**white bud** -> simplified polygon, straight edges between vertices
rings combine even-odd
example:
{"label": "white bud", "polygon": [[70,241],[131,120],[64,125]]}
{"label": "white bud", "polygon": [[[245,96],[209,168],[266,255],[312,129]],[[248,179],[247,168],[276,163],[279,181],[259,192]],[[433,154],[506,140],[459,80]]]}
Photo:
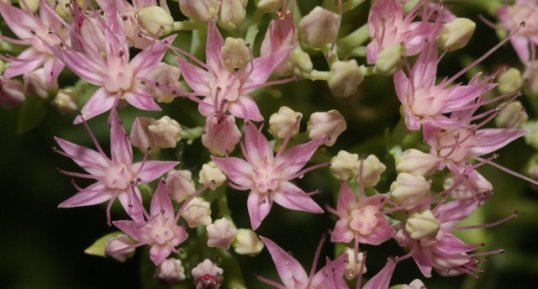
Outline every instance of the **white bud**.
{"label": "white bud", "polygon": [[[40,0],[19,0],[19,4],[21,8],[32,13],[36,13],[39,8],[40,2]],[[6,3],[11,1],[3,1],[6,2]]]}
{"label": "white bud", "polygon": [[180,203],[184,201],[195,193],[195,185],[192,179],[192,173],[187,170],[171,170],[168,174],[166,180],[166,187],[168,192],[170,192],[171,198],[177,202]]}
{"label": "white bud", "polygon": [[538,121],[528,121],[528,122],[524,124],[524,128],[527,130],[527,134],[525,136],[526,143],[530,145],[536,149],[538,149]]}
{"label": "white bud", "polygon": [[127,235],[121,234],[108,240],[107,241],[105,247],[105,255],[111,257],[120,262],[124,262],[126,259],[130,258],[134,255],[135,251],[135,247],[133,246],[136,242],[127,236]]}
{"label": "white bud", "polygon": [[500,74],[497,80],[498,84],[498,88],[499,92],[504,93],[502,94],[516,92],[522,87],[523,83],[523,78],[520,71],[515,68],[510,68]]}
{"label": "white bud", "polygon": [[424,199],[428,198],[430,190],[430,183],[422,176],[417,176],[406,173],[400,173],[397,177],[396,181],[392,183],[390,188],[391,194],[391,199],[401,205],[405,208],[410,210],[418,206]]}
{"label": "white bud", "polygon": [[186,279],[185,270],[182,264],[181,260],[173,258],[169,258],[160,263],[157,268],[154,276],[160,279],[169,283],[173,283],[184,280]]}
{"label": "white bud", "polygon": [[148,92],[150,92],[158,102],[165,103],[169,103],[173,101],[179,87],[180,70],[176,67],[165,63],[161,61],[148,75],[148,80],[151,81],[151,85],[147,85]]}
{"label": "white bud", "polygon": [[7,109],[13,108],[22,103],[26,100],[26,96],[23,90],[23,85],[19,80],[15,79],[6,79],[4,80],[0,79],[0,107]]}
{"label": "white bud", "polygon": [[347,254],[347,260],[345,274],[345,278],[348,280],[352,280],[356,278],[361,274],[367,273],[367,269],[365,265],[365,258],[364,253],[360,252],[355,254],[354,250],[350,248],[346,248],[343,254]]}
{"label": "white bud", "polygon": [[237,231],[235,227],[227,218],[221,218],[216,220],[211,224],[206,227],[208,237],[207,246],[210,247],[216,247],[228,250]]}
{"label": "white bud", "polygon": [[183,212],[182,216],[188,224],[191,229],[200,225],[207,225],[211,224],[211,210],[209,202],[208,202],[203,199],[199,197],[196,197],[190,201]]}
{"label": "white bud", "polygon": [[218,0],[179,0],[179,6],[182,13],[195,21],[200,22],[207,22],[209,18],[214,18],[218,10]]}
{"label": "white bud", "polygon": [[219,114],[221,115],[212,115],[206,118],[206,122],[202,136],[202,143],[213,155],[224,156],[232,152],[239,141],[241,137],[241,133],[235,122],[235,118],[231,115]]}
{"label": "white bud", "polygon": [[237,254],[254,256],[261,252],[264,246],[262,242],[258,237],[255,232],[249,229],[238,229],[233,242],[233,246]]}
{"label": "white bud", "polygon": [[330,76],[328,80],[328,85],[332,92],[337,96],[343,97],[347,97],[352,95],[357,92],[359,86],[362,82],[364,80],[364,76],[355,59],[353,59],[346,61],[338,61],[334,62],[331,66]]}
{"label": "white bud", "polygon": [[182,129],[178,122],[174,120],[167,116],[164,116],[148,126],[148,130],[153,138],[153,143],[155,147],[164,148],[175,148],[181,137]]}
{"label": "white bud", "polygon": [[244,40],[240,38],[227,37],[221,49],[221,55],[223,62],[227,69],[232,71],[234,70],[243,68],[250,60],[251,53]]}
{"label": "white bud", "polygon": [[223,270],[217,266],[212,262],[208,259],[206,259],[200,263],[194,268],[193,268],[191,272],[193,277],[196,288],[220,288],[222,281]]}
{"label": "white bud", "polygon": [[203,165],[199,173],[199,183],[208,187],[212,190],[214,190],[221,185],[226,181],[226,177],[223,172],[219,169],[215,163],[211,161],[211,162]]}
{"label": "white bud", "polygon": [[476,23],[471,20],[467,18],[456,18],[449,23],[445,23],[443,27],[438,36],[438,44],[440,48],[449,51],[457,50],[463,47],[468,43],[474,32],[476,27]]}
{"label": "white bud", "polygon": [[147,6],[138,10],[136,14],[138,22],[142,28],[151,35],[166,35],[172,32],[174,21],[171,15],[165,10],[159,6]]}
{"label": "white bud", "polygon": [[362,163],[362,176],[358,175],[356,180],[360,183],[363,183],[365,187],[371,187],[376,186],[380,180],[382,173],[386,170],[386,166],[374,155],[372,154],[367,156],[367,158],[363,160],[361,159],[359,163],[359,175],[360,173],[360,163]]}
{"label": "white bud", "polygon": [[57,94],[53,101],[53,105],[62,113],[66,114],[75,112],[78,108],[77,101],[77,97],[72,88],[67,88],[63,89],[60,89]]}
{"label": "white bud", "polygon": [[426,289],[426,288],[423,282],[419,279],[415,279],[408,285],[406,289]]}
{"label": "white bud", "polygon": [[390,75],[394,73],[400,66],[403,59],[405,55],[405,47],[399,43],[395,45],[391,46],[385,48],[379,52],[375,65],[376,70],[386,75]]}
{"label": "white bud", "polygon": [[219,26],[226,30],[236,30],[241,23],[242,23],[245,18],[246,14],[246,10],[247,0],[221,0],[220,14],[218,20]]}
{"label": "white bud", "polygon": [[508,128],[516,128],[520,127],[522,123],[526,122],[528,119],[528,115],[520,101],[510,101],[512,102],[500,104],[498,108],[502,108],[500,112],[495,119],[495,123],[497,127]]}
{"label": "white bud", "polygon": [[347,181],[352,178],[356,177],[358,174],[360,164],[359,160],[359,156],[356,154],[352,154],[342,150],[341,149],[336,156],[331,159],[330,164],[330,170],[333,175],[339,180],[343,181]]}
{"label": "white bud", "polygon": [[440,163],[440,159],[436,156],[425,153],[415,149],[409,149],[404,151],[402,155],[396,158],[396,169],[398,172],[402,172],[420,176],[426,176],[430,175],[436,171]]}
{"label": "white bud", "polygon": [[313,64],[310,55],[304,51],[298,46],[291,52],[288,58],[288,67],[291,72],[295,75],[301,76],[306,74],[310,74],[313,69]]}
{"label": "white bud", "polygon": [[41,68],[29,73],[28,73],[23,76],[24,82],[24,88],[27,95],[37,96],[41,98],[46,99],[52,94],[56,92],[58,88],[58,84],[56,80],[50,83],[44,69]]}
{"label": "white bud", "polygon": [[440,229],[441,225],[430,210],[427,210],[422,212],[413,214],[408,218],[405,225],[405,229],[412,239],[419,240],[425,238],[431,239],[435,237]]}
{"label": "white bud", "polygon": [[277,12],[282,6],[282,0],[259,0],[257,4],[257,8],[262,10],[266,12]]}
{"label": "white bud", "polygon": [[347,129],[346,121],[345,120],[341,113],[336,110],[331,110],[327,112],[318,112],[311,114],[309,119],[307,128],[309,137],[312,139],[326,138],[327,139],[325,143],[326,146],[332,146],[336,141],[338,137],[341,133]]}
{"label": "white bud", "polygon": [[323,8],[317,5],[312,11],[301,19],[298,25],[302,37],[307,44],[313,47],[320,48],[329,43],[335,42],[338,36],[339,22],[339,16],[335,13]]}
{"label": "white bud", "polygon": [[269,120],[269,132],[274,136],[278,138],[283,139],[290,138],[294,136],[299,132],[301,119],[302,119],[302,113],[297,112],[286,106],[281,106],[277,113],[272,114]]}
{"label": "white bud", "polygon": [[529,93],[530,94],[534,96],[538,96],[538,60],[535,60],[530,63],[526,65],[526,69],[524,74],[525,84],[526,87]]}

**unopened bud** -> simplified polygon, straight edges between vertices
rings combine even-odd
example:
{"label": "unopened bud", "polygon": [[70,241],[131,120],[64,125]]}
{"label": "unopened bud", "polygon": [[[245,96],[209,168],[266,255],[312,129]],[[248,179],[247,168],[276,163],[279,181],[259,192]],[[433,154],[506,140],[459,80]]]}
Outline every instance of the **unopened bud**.
{"label": "unopened bud", "polygon": [[243,68],[250,60],[250,51],[246,44],[244,40],[240,38],[227,37],[223,46],[221,49],[221,55],[223,62],[227,69],[231,70],[231,71]]}
{"label": "unopened bud", "polygon": [[237,232],[237,230],[233,224],[229,220],[225,218],[222,218],[215,220],[213,224],[208,225],[206,228],[208,237],[207,246],[210,247],[216,247],[221,248],[227,250],[229,249],[233,239]]}
{"label": "unopened bud", "polygon": [[440,223],[429,209],[420,213],[416,213],[411,215],[407,220],[405,225],[405,229],[412,239],[419,240],[425,238],[435,238],[440,228]]}
{"label": "unopened bud", "polygon": [[144,151],[151,148],[172,148],[176,147],[177,143],[180,139],[181,135],[181,126],[174,120],[167,116],[165,116],[158,120],[156,120],[151,118],[137,117],[134,122],[131,132],[131,136],[132,144]]}
{"label": "unopened bud", "polygon": [[219,169],[215,163],[211,161],[211,162],[203,165],[199,173],[199,181],[201,184],[206,186],[213,190],[214,190],[221,185],[226,181],[226,177],[223,172]]}
{"label": "unopened bud", "polygon": [[368,155],[366,159],[361,159],[359,163],[359,175],[360,173],[360,167],[362,162],[362,176],[360,175],[357,176],[357,181],[362,184],[366,187],[371,187],[376,186],[380,180],[382,173],[386,170],[386,166],[374,155]]}
{"label": "unopened bud", "polygon": [[336,156],[331,159],[330,166],[330,170],[333,175],[339,180],[343,181],[347,181],[352,178],[356,177],[358,174],[360,164],[358,155],[349,153],[345,151],[341,150]]}
{"label": "unopened bud", "polygon": [[186,279],[185,270],[182,264],[181,260],[173,258],[169,258],[160,263],[157,268],[154,276],[168,283],[173,283],[181,281]]}
{"label": "unopened bud", "polygon": [[376,60],[375,65],[376,70],[383,74],[390,75],[394,73],[400,66],[404,56],[405,56],[405,47],[400,44],[395,44],[397,45],[390,46],[380,51],[378,55]]}
{"label": "unopened bud", "polygon": [[182,13],[188,17],[198,22],[207,22],[210,18],[214,18],[218,10],[218,0],[179,0],[179,6]]}
{"label": "unopened bud", "polygon": [[405,208],[410,210],[417,207],[424,199],[428,198],[430,190],[430,183],[422,176],[417,176],[406,173],[400,173],[397,177],[396,181],[391,184],[390,191],[391,199]]}
{"label": "unopened bud", "polygon": [[502,108],[495,120],[497,127],[508,128],[515,128],[520,127],[522,123],[526,122],[528,119],[528,115],[520,101],[512,101],[511,102],[502,104],[498,107]]}
{"label": "unopened bud", "polygon": [[236,30],[241,23],[242,23],[245,18],[246,14],[246,10],[247,0],[221,0],[220,13],[218,20],[219,26],[226,30]]}
{"label": "unopened bud", "polygon": [[133,246],[136,242],[127,236],[127,235],[121,234],[108,240],[107,241],[105,247],[105,255],[111,257],[120,262],[124,262],[126,259],[130,258],[134,255],[135,251],[135,246]]}
{"label": "unopened bud", "polygon": [[208,202],[203,199],[199,197],[196,197],[190,201],[186,206],[185,210],[183,211],[182,216],[185,220],[190,228],[196,227],[200,225],[208,225],[212,223],[211,216],[211,211],[209,202]]}
{"label": "unopened bud", "polygon": [[271,115],[269,122],[270,126],[269,131],[272,135],[278,138],[283,139],[290,138],[296,135],[299,131],[300,127],[300,123],[303,115],[300,113],[293,110],[285,106],[279,108],[278,112]]}
{"label": "unopened bud", "polygon": [[345,120],[341,113],[336,110],[331,110],[327,112],[318,112],[311,114],[308,123],[307,129],[310,139],[326,138],[325,146],[330,146],[334,145],[338,137],[341,133],[347,129],[347,125]]}
{"label": "unopened bud", "polygon": [[49,82],[49,80],[44,69],[41,68],[29,73],[28,73],[23,76],[24,82],[24,88],[27,95],[37,96],[41,98],[46,99],[52,94],[56,92],[58,88],[58,84],[56,80]]}
{"label": "unopened bud", "polygon": [[23,90],[23,85],[19,80],[13,79],[9,79],[1,80],[0,78],[0,107],[7,109],[10,109],[15,107],[22,103],[26,100],[26,96]]}
{"label": "unopened bud", "polygon": [[72,21],[73,17],[73,13],[72,0],[48,0],[49,5],[52,7],[58,16],[67,21]]}
{"label": "unopened bud", "polygon": [[[40,1],[41,0],[19,0],[19,4],[21,8],[29,12],[34,13],[39,9]],[[6,1],[9,2],[11,1]],[[4,2],[6,2],[5,0]]]}
{"label": "unopened bud", "polygon": [[207,117],[205,127],[202,136],[202,143],[213,155],[224,156],[232,152],[236,145],[240,141],[241,133],[235,122],[235,118],[231,115],[219,114],[221,115],[212,115]]}
{"label": "unopened bud", "polygon": [[525,84],[527,91],[533,96],[538,96],[538,60],[534,60],[529,64],[527,64],[526,69],[524,74]]}
{"label": "unopened bud", "polygon": [[259,0],[257,4],[257,8],[262,10],[265,12],[277,12],[282,6],[282,0]]}
{"label": "unopened bud", "polygon": [[523,78],[520,71],[515,68],[510,68],[499,75],[497,82],[498,82],[498,88],[499,92],[504,93],[502,94],[516,92],[522,87],[523,83]]}
{"label": "unopened bud", "polygon": [[77,101],[77,97],[72,88],[67,88],[63,89],[60,89],[57,94],[53,101],[53,104],[61,113],[66,114],[75,112],[78,108]]}
{"label": "unopened bud", "polygon": [[403,284],[392,286],[388,289],[426,289],[425,285],[424,284],[421,280],[417,279],[414,279],[409,285]]}
{"label": "unopened bud", "polygon": [[348,280],[353,280],[358,276],[367,272],[367,269],[365,265],[365,258],[364,253],[360,252],[359,251],[356,255],[354,250],[350,248],[346,248],[344,254],[347,254],[347,260],[345,274],[345,278]]}
{"label": "unopened bud", "polygon": [[438,157],[433,155],[428,154],[415,149],[409,149],[405,151],[404,150],[403,154],[396,159],[396,170],[399,172],[407,173],[420,176],[426,176],[430,175],[436,171],[439,165],[440,161]]}
{"label": "unopened bud", "polygon": [[160,6],[149,6],[141,8],[137,12],[137,18],[138,22],[142,28],[151,35],[166,35],[170,33],[173,28],[174,20],[170,14]]}
{"label": "unopened bud", "polygon": [[237,254],[254,256],[261,252],[264,246],[262,242],[258,237],[255,232],[249,229],[238,229],[233,242],[233,246]]}
{"label": "unopened bud", "polygon": [[312,47],[320,48],[329,43],[332,43],[336,41],[338,35],[339,23],[339,16],[335,13],[323,8],[317,5],[312,11],[301,19],[298,26],[305,43]]}
{"label": "unopened bud", "polygon": [[176,67],[168,64],[161,62],[149,73],[147,78],[150,80],[152,85],[148,85],[146,86],[148,90],[155,98],[159,102],[164,103],[168,103],[172,102],[175,97],[176,90],[179,86],[180,70]]}
{"label": "unopened bud", "polygon": [[197,289],[214,288],[220,288],[222,282],[223,276],[223,270],[217,266],[212,262],[208,259],[206,259],[200,263],[194,268],[193,268],[191,272],[194,280],[195,285]]}
{"label": "unopened bud", "polygon": [[526,143],[530,145],[536,149],[538,149],[538,121],[530,121],[524,124],[524,128],[527,130],[527,134],[525,136]]}
{"label": "unopened bud", "polygon": [[295,76],[296,75],[300,76],[311,73],[313,69],[313,64],[310,55],[304,51],[300,47],[296,47],[290,54],[288,58],[288,66]]}
{"label": "unopened bud", "polygon": [[456,18],[449,23],[445,23],[438,37],[438,44],[440,48],[447,51],[451,51],[459,49],[463,47],[468,43],[474,32],[476,27],[476,23],[471,20],[467,18]]}
{"label": "unopened bud", "polygon": [[364,76],[357,63],[354,59],[346,61],[338,61],[334,62],[331,66],[330,76],[328,80],[328,85],[331,90],[336,96],[347,97],[353,95],[358,90],[358,86],[361,84],[364,79]]}
{"label": "unopened bud", "polygon": [[179,203],[184,201],[195,193],[195,185],[192,179],[192,173],[187,170],[171,170],[168,174],[166,178],[166,185],[167,190],[170,194],[172,199]]}

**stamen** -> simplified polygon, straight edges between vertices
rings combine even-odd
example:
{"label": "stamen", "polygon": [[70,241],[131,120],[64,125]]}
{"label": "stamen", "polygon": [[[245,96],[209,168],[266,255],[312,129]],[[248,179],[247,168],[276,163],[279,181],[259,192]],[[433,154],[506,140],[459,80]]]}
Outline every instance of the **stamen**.
{"label": "stamen", "polygon": [[273,281],[259,275],[255,274],[257,279],[263,283],[264,283],[277,289],[286,289],[286,287]]}
{"label": "stamen", "polygon": [[526,181],[534,185],[538,186],[538,181],[526,176],[525,176],[510,169],[493,162],[483,158],[479,157],[475,157],[475,159],[482,161],[502,171],[521,179]]}
{"label": "stamen", "polygon": [[315,253],[314,258],[309,275],[309,280],[311,280],[315,272],[315,269],[317,265],[321,252],[323,244],[326,238],[326,236],[324,233],[318,243]]}
{"label": "stamen", "polygon": [[478,229],[482,229],[494,227],[509,221],[518,217],[519,213],[517,210],[510,215],[497,221],[491,223],[485,224],[475,225],[463,226],[455,227],[451,230],[458,231],[467,230]]}
{"label": "stamen", "polygon": [[89,126],[85,118],[81,112],[79,115],[79,116],[81,119],[84,126],[92,141],[94,145],[102,156],[109,162],[111,161],[109,159],[99,144],[95,136]]}
{"label": "stamen", "polygon": [[209,188],[208,186],[204,186],[201,188],[188,198],[182,205],[178,211],[174,219],[176,223],[180,220],[179,219],[188,206],[189,204],[193,199],[201,194]]}

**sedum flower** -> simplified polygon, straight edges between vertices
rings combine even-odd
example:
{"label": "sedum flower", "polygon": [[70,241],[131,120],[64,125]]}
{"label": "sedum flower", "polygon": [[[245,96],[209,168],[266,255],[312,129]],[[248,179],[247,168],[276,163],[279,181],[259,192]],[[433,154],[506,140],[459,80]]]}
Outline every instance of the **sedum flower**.
{"label": "sedum flower", "polygon": [[181,127],[178,122],[167,116],[165,116],[157,120],[151,118],[137,117],[134,122],[131,131],[132,144],[143,151],[156,148],[158,149],[165,148],[175,148],[181,137]]}
{"label": "sedum flower", "polygon": [[184,201],[196,193],[194,181],[192,179],[192,175],[191,171],[187,170],[170,170],[166,178],[166,188],[170,195],[173,200],[180,203]]}
{"label": "sedum flower", "polygon": [[288,139],[296,135],[299,131],[300,127],[300,123],[303,115],[299,112],[297,112],[286,106],[281,106],[277,113],[272,114],[269,120],[269,132],[274,136],[281,139]]}
{"label": "sedum flower", "polygon": [[220,113],[214,114],[207,117],[201,140],[203,145],[214,155],[221,156],[227,155],[233,151],[235,147],[239,142],[241,137],[241,133],[235,122],[235,118],[231,115]]}
{"label": "sedum flower", "polygon": [[226,176],[219,166],[212,161],[203,165],[199,173],[199,181],[201,184],[206,186],[213,190],[222,185],[226,180]]}
{"label": "sedum flower", "polygon": [[459,49],[463,47],[468,43],[474,32],[476,27],[476,23],[471,20],[467,18],[457,18],[448,23],[444,24],[437,38],[439,46],[446,51],[450,51]]}
{"label": "sedum flower", "polygon": [[360,84],[364,81],[364,76],[355,59],[345,61],[338,61],[334,62],[331,66],[331,71],[330,76],[328,80],[328,85],[332,92],[337,96],[344,97],[348,97],[356,93]]}
{"label": "sedum flower", "polygon": [[174,22],[173,18],[166,10],[159,6],[149,6],[141,8],[137,12],[137,16],[138,22],[143,29],[147,31],[151,35],[164,35],[169,34],[172,30]]}
{"label": "sedum flower", "polygon": [[347,125],[345,119],[339,111],[335,110],[331,110],[326,112],[316,112],[312,114],[309,119],[307,128],[309,137],[312,139],[324,139],[324,144],[327,146],[332,146],[336,141],[338,137],[341,133],[347,129]]}
{"label": "sedum flower", "polygon": [[359,158],[358,154],[352,154],[348,152],[341,150],[336,156],[331,159],[330,170],[333,175],[338,179],[342,181],[347,181],[358,176],[360,164]]}
{"label": "sedum flower", "polygon": [[236,253],[241,255],[245,255],[254,256],[258,254],[263,250],[264,246],[262,242],[254,231],[250,229],[238,229],[232,244]]}
{"label": "sedum flower", "polygon": [[212,221],[211,218],[211,212],[210,203],[199,197],[196,197],[184,204],[185,207],[181,215],[185,220],[190,228],[196,227],[200,225],[204,225],[206,226],[210,225]]}
{"label": "sedum flower", "polygon": [[227,250],[229,249],[232,242],[236,234],[237,230],[233,224],[227,218],[221,218],[216,220],[211,224],[206,226],[207,233],[208,237],[207,246],[210,247],[214,247],[221,248]]}
{"label": "sedum flower", "polygon": [[23,84],[19,80],[15,79],[0,79],[0,107],[7,109],[10,109],[15,107],[22,103],[26,100],[26,96],[24,92]]}
{"label": "sedum flower", "polygon": [[223,280],[223,270],[208,259],[206,259],[200,263],[194,268],[193,268],[191,272],[193,277],[196,288],[219,288]]}
{"label": "sedum flower", "polygon": [[[510,6],[506,5],[497,10],[497,14],[503,29],[507,31],[513,31],[517,29],[516,33],[510,37],[510,41],[522,63],[527,63],[533,60],[531,57],[536,45],[538,45],[538,2],[530,0],[516,0],[514,4]],[[522,22],[525,22],[524,26],[520,26]]]}
{"label": "sedum flower", "polygon": [[163,261],[163,262],[158,265],[154,276],[164,281],[169,283],[173,283],[181,281],[186,279],[185,270],[180,259],[170,258]]}
{"label": "sedum flower", "polygon": [[272,207],[273,201],[284,207],[289,209],[315,213],[320,213],[324,211],[312,200],[310,196],[290,181],[302,175],[311,169],[301,170],[324,140],[318,139],[304,144],[298,145],[286,151],[280,151],[274,155],[270,144],[260,131],[252,123],[247,123],[245,129],[245,139],[242,147],[245,160],[235,157],[220,158],[212,157],[217,166],[224,172],[230,181],[230,186],[239,190],[250,190],[247,203],[252,229],[257,229]]}
{"label": "sedum flower", "polygon": [[105,245],[105,255],[113,258],[117,261],[121,262],[125,262],[129,258],[134,257],[135,249],[131,246],[136,242],[124,234],[120,234],[120,235],[112,238],[107,241]]}
{"label": "sedum flower", "polygon": [[305,42],[312,47],[320,48],[329,43],[335,42],[338,35],[338,31],[340,23],[339,15],[319,6],[317,6],[299,21],[298,27]]}
{"label": "sedum flower", "polygon": [[399,173],[395,181],[391,184],[390,191],[390,198],[406,210],[412,210],[428,204],[429,203],[424,201],[429,198],[431,185],[423,176],[404,173]]}

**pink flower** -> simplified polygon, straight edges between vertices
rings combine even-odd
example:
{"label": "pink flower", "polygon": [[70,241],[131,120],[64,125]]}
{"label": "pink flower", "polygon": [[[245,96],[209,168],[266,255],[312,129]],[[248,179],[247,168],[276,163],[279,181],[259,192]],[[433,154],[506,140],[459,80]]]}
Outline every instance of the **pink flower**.
{"label": "pink flower", "polygon": [[[165,184],[162,180],[159,184],[151,200],[150,211],[143,219],[131,221],[131,220],[114,221],[113,224],[137,242],[132,247],[147,245],[151,247],[149,252],[150,258],[156,266],[166,259],[178,245],[182,243],[187,239],[188,235],[184,227],[178,225],[179,214],[174,216],[174,210],[168,193],[165,188]],[[135,199],[135,205],[140,211],[144,211],[140,199]]]}
{"label": "pink flower", "polygon": [[142,211],[133,206],[133,203],[140,199],[140,193],[134,183],[140,182],[145,183],[151,182],[169,171],[179,163],[174,161],[145,161],[133,163],[133,159],[131,143],[122,126],[115,110],[111,111],[111,159],[105,154],[88,128],[91,137],[98,151],[96,151],[80,146],[60,138],[54,138],[63,151],[57,151],[62,155],[70,158],[87,172],[87,174],[61,171],[66,175],[97,180],[95,183],[83,189],[77,187],[78,191],[75,195],[60,204],[59,207],[64,208],[87,206],[98,204],[108,201],[107,214],[107,220],[110,225],[110,207],[117,197],[126,211],[134,220],[138,221],[142,220]]}
{"label": "pink flower", "polygon": [[190,63],[180,57],[177,58],[178,64],[186,82],[196,95],[203,97],[199,104],[199,110],[206,117],[219,113],[229,112],[235,117],[260,122],[263,118],[256,104],[248,94],[261,87],[268,85],[267,81],[273,71],[288,55],[290,48],[284,47],[271,54],[254,58],[244,67],[236,71],[230,71],[225,67],[221,54],[221,49],[224,45],[224,41],[214,22],[209,20],[206,50],[206,64],[196,61],[198,66]]}
{"label": "pink flower", "polygon": [[288,289],[346,289],[348,288],[344,280],[343,275],[345,270],[346,254],[343,254],[338,258],[332,261],[327,258],[326,265],[315,274],[315,270],[321,249],[323,239],[319,244],[316,252],[310,273],[307,276],[307,273],[298,261],[272,241],[266,238],[261,237],[271,256],[276,268],[278,274],[284,286],[262,277],[257,277],[262,281],[275,288]]}
{"label": "pink flower", "polygon": [[[515,4],[511,6],[506,5],[500,8],[497,12],[499,18],[504,29],[508,31],[512,31],[519,29],[510,39],[510,41],[521,61],[526,64],[536,58],[536,45],[538,45],[538,2],[534,0],[516,0]],[[525,26],[520,28],[522,22],[525,22]]]}
{"label": "pink flower", "polygon": [[331,242],[338,242],[347,243],[353,240],[357,242],[374,245],[379,245],[392,237],[394,233],[394,229],[385,218],[382,210],[387,197],[383,195],[378,195],[367,197],[362,193],[357,199],[346,182],[342,182],[340,189],[336,213],[339,218],[331,235]]}
{"label": "pink flower", "polygon": [[29,45],[30,47],[25,50],[18,56],[9,60],[9,65],[3,75],[4,78],[10,78],[32,72],[42,66],[44,68],[46,77],[49,83],[55,82],[59,74],[64,68],[63,62],[55,56],[48,46],[55,45],[68,40],[66,30],[62,29],[59,18],[50,7],[45,3],[41,3],[39,11],[39,16],[5,3],[5,1],[0,1],[0,13],[3,19],[12,31],[20,40],[10,38],[2,35],[0,38],[18,45]]}
{"label": "pink flower", "polygon": [[397,264],[397,261],[391,258],[392,259],[388,259],[386,265],[374,276],[368,281],[362,289],[389,289],[390,281],[394,272],[395,268]]}
{"label": "pink flower", "polygon": [[289,209],[321,214],[323,210],[311,199],[311,196],[289,181],[303,175],[314,167],[301,170],[324,140],[318,139],[294,147],[284,152],[278,152],[275,157],[268,141],[253,124],[247,122],[245,130],[245,138],[242,148],[246,161],[236,157],[229,157],[225,158],[211,157],[218,167],[224,172],[230,181],[230,185],[237,190],[250,190],[247,204],[251,222],[252,228],[256,230],[270,211],[273,201],[284,207]]}
{"label": "pink flower", "polygon": [[119,100],[125,100],[134,107],[144,110],[156,111],[161,110],[143,83],[151,72],[160,62],[175,36],[171,36],[161,41],[157,41],[136,55],[133,59],[129,61],[129,49],[127,40],[121,25],[121,18],[114,4],[110,4],[106,11],[106,15],[104,19],[95,12],[87,16],[81,15],[79,31],[74,36],[77,40],[71,48],[64,44],[50,47],[59,58],[77,75],[90,83],[100,87],[90,98],[81,110],[82,116],[75,118],[75,123],[81,123],[83,118],[87,120],[95,116],[103,113],[117,106]]}

